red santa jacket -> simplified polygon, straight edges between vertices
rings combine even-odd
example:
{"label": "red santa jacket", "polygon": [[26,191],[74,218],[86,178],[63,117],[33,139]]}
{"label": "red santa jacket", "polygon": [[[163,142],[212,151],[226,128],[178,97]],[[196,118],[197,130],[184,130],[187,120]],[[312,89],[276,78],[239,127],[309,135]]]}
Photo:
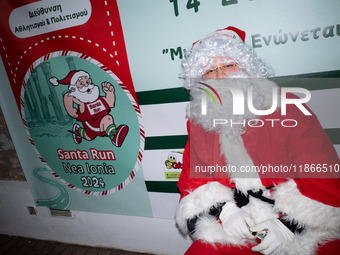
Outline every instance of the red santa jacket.
{"label": "red santa jacket", "polygon": [[[247,131],[242,137],[244,146],[254,165],[258,167],[263,166],[289,166],[291,170],[295,168],[295,172],[277,179],[274,175],[267,176],[260,171],[259,175],[262,185],[266,187],[275,186],[274,192],[271,193],[271,198],[275,200],[275,204],[272,210],[276,213],[284,213],[287,219],[298,223],[306,229],[295,241],[292,248],[292,254],[297,253],[301,247],[302,254],[312,254],[317,248],[318,243],[336,239],[340,239],[340,199],[339,158],[331,142],[315,116],[306,116],[293,105],[287,107],[287,116],[281,116],[280,110],[262,118],[264,125],[260,127],[247,127]],[[230,188],[235,187],[234,183],[228,178],[215,177],[214,174],[206,173],[197,176],[193,175],[196,166],[227,165],[224,157],[220,152],[219,134],[207,132],[192,120],[188,125],[189,138],[185,150],[183,158],[183,169],[178,184],[181,194],[181,200],[176,212],[176,221],[181,231],[186,232],[186,221],[192,217],[208,211],[216,203],[233,200],[233,195]],[[197,233],[194,238],[209,242],[214,242],[238,244],[238,240],[225,241],[224,233],[219,236],[210,239],[203,234]],[[311,176],[303,174],[301,171],[328,171],[320,173],[316,173],[318,178],[305,178]],[[288,127],[281,124],[284,119],[295,120],[296,127]],[[220,232],[216,224],[214,232]]]}

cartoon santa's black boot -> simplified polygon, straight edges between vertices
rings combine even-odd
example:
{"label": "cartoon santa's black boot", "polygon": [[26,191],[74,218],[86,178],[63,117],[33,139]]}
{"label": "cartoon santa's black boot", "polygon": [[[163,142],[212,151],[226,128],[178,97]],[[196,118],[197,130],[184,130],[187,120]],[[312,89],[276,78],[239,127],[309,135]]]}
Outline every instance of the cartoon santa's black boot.
{"label": "cartoon santa's black boot", "polygon": [[113,144],[118,147],[121,147],[128,133],[129,129],[127,125],[122,125],[118,126],[118,128],[113,124],[107,128],[107,133]]}

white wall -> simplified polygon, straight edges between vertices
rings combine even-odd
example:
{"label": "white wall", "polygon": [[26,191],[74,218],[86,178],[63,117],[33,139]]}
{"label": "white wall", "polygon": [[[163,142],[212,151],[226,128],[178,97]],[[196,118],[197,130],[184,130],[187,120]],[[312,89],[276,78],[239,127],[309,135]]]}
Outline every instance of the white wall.
{"label": "white wall", "polygon": [[26,182],[8,181],[0,181],[0,234],[26,237],[45,240],[51,240],[82,245],[108,247],[133,251],[160,254],[183,254],[192,241],[188,238],[183,238],[180,234],[175,226],[174,220],[170,219],[147,218],[139,217],[72,211],[72,217],[56,216],[52,216],[47,207],[37,207],[37,215],[30,215],[26,206],[35,206],[30,190]]}

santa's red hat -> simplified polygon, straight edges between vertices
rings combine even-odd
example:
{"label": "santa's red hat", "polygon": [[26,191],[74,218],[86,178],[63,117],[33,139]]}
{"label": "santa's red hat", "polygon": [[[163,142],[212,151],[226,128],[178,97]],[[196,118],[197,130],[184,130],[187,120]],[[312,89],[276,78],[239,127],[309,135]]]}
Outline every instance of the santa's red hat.
{"label": "santa's red hat", "polygon": [[227,28],[217,30],[216,32],[222,32],[223,35],[229,36],[235,39],[240,39],[244,42],[245,42],[245,38],[246,34],[244,31],[232,26],[228,26]]}
{"label": "santa's red hat", "polygon": [[84,76],[89,78],[90,77],[89,73],[86,72],[82,70],[72,70],[74,71],[70,71],[67,76],[63,79],[62,80],[58,80],[56,77],[52,77],[48,80],[50,81],[52,85],[57,86],[60,84],[65,85],[75,85],[79,78]]}
{"label": "santa's red hat", "polygon": [[204,39],[194,42],[192,46],[193,46],[197,43],[199,43],[207,39],[214,37],[224,36],[237,40],[244,42],[245,42],[245,38],[246,34],[244,31],[232,26],[225,27],[227,28],[217,30],[214,32],[206,36]]}

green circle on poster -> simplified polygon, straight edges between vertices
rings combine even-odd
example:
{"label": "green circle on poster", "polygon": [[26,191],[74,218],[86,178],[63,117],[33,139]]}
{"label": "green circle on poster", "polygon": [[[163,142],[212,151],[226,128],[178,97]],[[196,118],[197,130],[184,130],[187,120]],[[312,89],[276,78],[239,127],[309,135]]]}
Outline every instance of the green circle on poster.
{"label": "green circle on poster", "polygon": [[33,68],[28,71],[27,79],[23,87],[23,103],[22,116],[32,143],[41,159],[53,174],[70,187],[86,194],[99,195],[105,195],[119,190],[126,186],[133,178],[139,166],[142,144],[138,113],[134,110],[138,107],[130,93],[115,75],[91,58],[82,58],[72,52],[67,55],[56,52],[46,57],[37,60]]}

